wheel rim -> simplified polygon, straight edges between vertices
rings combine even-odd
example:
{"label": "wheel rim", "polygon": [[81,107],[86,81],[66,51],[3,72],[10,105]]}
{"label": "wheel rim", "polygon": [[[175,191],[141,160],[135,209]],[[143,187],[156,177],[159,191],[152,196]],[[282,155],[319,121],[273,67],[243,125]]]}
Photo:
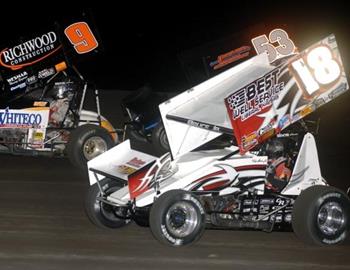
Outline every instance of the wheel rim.
{"label": "wheel rim", "polygon": [[171,206],[168,210],[166,216],[166,226],[169,232],[174,236],[179,238],[183,238],[189,235],[194,231],[197,226],[198,222],[198,215],[196,210],[194,206],[189,202],[182,201],[184,202],[178,202]]}
{"label": "wheel rim", "polygon": [[95,136],[93,137],[92,137],[87,140],[86,141],[83,146],[83,153],[86,160],[90,160],[99,155],[103,153],[108,150],[107,142],[100,137]]}
{"label": "wheel rim", "polygon": [[345,223],[345,214],[343,209],[339,203],[335,202],[328,202],[323,205],[320,209],[318,213],[317,220],[318,226],[321,232],[327,235],[335,235],[339,233],[343,228]]}

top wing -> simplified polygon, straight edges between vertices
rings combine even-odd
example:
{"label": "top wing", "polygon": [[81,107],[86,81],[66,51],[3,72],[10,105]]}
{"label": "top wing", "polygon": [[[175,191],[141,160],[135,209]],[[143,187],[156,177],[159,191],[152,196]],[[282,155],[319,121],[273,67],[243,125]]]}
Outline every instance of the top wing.
{"label": "top wing", "polygon": [[234,133],[241,153],[244,153],[259,143],[274,135],[336,97],[348,89],[348,84],[334,35],[330,35],[302,52],[279,60],[278,63],[270,64],[265,53],[256,56],[214,77],[167,101],[159,106],[173,158],[176,158],[200,146],[224,133]]}
{"label": "top wing", "polygon": [[266,54],[261,54],[230,69],[202,83],[163,103],[159,107],[168,138],[171,151],[173,158],[180,156],[200,146],[224,133],[232,134],[233,130],[230,119],[224,104],[224,98],[257,78],[274,69],[274,67],[270,65]]}

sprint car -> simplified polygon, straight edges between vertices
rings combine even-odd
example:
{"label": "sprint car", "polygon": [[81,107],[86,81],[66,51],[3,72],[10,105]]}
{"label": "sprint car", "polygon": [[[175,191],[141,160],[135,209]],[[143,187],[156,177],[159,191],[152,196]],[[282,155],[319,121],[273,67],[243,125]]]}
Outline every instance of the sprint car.
{"label": "sprint car", "polygon": [[[98,94],[98,90],[81,75],[75,64],[81,58],[86,57],[99,49],[99,43],[86,20],[79,20],[68,23],[53,26],[45,31],[37,33],[33,31],[30,36],[6,44],[0,51],[0,153],[8,153],[22,155],[67,155],[73,164],[81,168],[86,168],[86,162],[112,147],[118,141],[118,137],[113,126],[106,118],[101,115]],[[96,111],[86,110],[86,100],[89,95],[94,96]]]}
{"label": "sprint car", "polygon": [[[206,227],[238,229],[255,229],[269,232],[280,229],[292,228],[299,238],[310,244],[329,245],[341,243],[347,237],[350,227],[350,199],[344,191],[328,185],[321,173],[316,144],[314,135],[306,129],[304,117],[347,90],[348,84],[334,35],[330,35],[302,52],[292,49],[289,54],[272,59],[264,52],[202,83],[159,105],[170,148],[170,152],[159,158],[131,147],[130,142],[126,141],[88,162],[90,187],[86,199],[86,211],[91,221],[99,227],[110,228],[119,228],[133,221],[142,226],[149,226],[154,237],[162,243],[172,246],[182,246],[194,243],[200,238]],[[227,143],[214,143],[219,140]]]}

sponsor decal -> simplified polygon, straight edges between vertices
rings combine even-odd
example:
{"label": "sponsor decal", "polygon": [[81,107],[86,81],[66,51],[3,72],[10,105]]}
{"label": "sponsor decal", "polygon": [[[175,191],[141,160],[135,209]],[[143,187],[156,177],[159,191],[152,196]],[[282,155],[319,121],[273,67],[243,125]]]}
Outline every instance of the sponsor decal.
{"label": "sponsor decal", "polygon": [[260,200],[260,204],[267,204],[271,205],[274,204],[274,199],[270,198],[264,198]]}
{"label": "sponsor decal", "polygon": [[[232,134],[232,130],[231,129],[215,125],[203,122],[201,122],[193,120],[188,120],[188,119],[172,115],[167,115],[166,118],[168,119],[177,121],[185,123],[188,125],[195,127],[212,131],[217,132],[223,133]],[[169,103],[169,102],[170,101],[166,102]]]}
{"label": "sponsor decal", "polygon": [[268,157],[266,156],[254,156],[251,161],[255,163],[267,163],[268,159]]}
{"label": "sponsor decal", "polygon": [[226,104],[234,121],[235,120],[240,119],[242,122],[247,120],[254,115],[259,112],[264,108],[271,105],[272,101],[278,98],[278,93],[283,90],[284,82],[278,83],[278,74],[280,73],[280,69],[276,68],[262,77],[256,80],[245,87],[241,88],[233,94],[226,98]]}
{"label": "sponsor decal", "polygon": [[[249,199],[247,199],[243,201],[243,205],[252,205],[253,204],[253,200]],[[254,203],[254,205],[258,205],[259,201],[257,200],[255,200]]]}
{"label": "sponsor decal", "polygon": [[135,172],[136,170],[136,169],[126,165],[120,165],[116,167],[118,168],[117,169],[118,173],[125,174],[125,175],[129,175]]}
{"label": "sponsor decal", "polygon": [[243,213],[247,213],[252,212],[257,213],[258,211],[259,210],[255,207],[251,208],[245,208],[243,209]]}
{"label": "sponsor decal", "polygon": [[43,101],[35,101],[33,104],[33,106],[38,107],[45,107],[48,103],[49,102]]}
{"label": "sponsor decal", "polygon": [[267,125],[259,130],[259,135],[261,135],[271,132],[272,129],[273,131],[276,121],[275,119],[272,119]]}
{"label": "sponsor decal", "polygon": [[11,87],[10,86],[10,91],[15,91],[13,90],[21,89],[26,87],[26,83],[24,82],[22,83],[21,83],[15,86]]}
{"label": "sponsor decal", "polygon": [[10,91],[13,91],[18,89],[25,88],[26,86],[26,81],[28,77],[28,73],[25,71],[22,72],[17,74],[5,80],[8,82],[8,83],[10,87]]}
{"label": "sponsor decal", "polygon": [[38,79],[35,75],[32,76],[27,78],[26,83],[26,84],[30,85],[35,83],[39,80]]}
{"label": "sponsor decal", "polygon": [[[295,55],[292,57],[282,57],[281,60],[272,64],[278,64],[274,70],[268,72],[260,78],[242,88],[235,91],[225,98],[225,105],[242,155],[259,143],[277,134],[293,123],[306,116],[348,89],[348,84],[338,49],[333,35],[320,41],[307,49],[296,55],[293,46],[288,37],[283,31],[277,29],[270,33],[269,38],[261,36],[254,40],[253,44],[258,53],[269,52],[270,62],[279,59],[288,42],[290,48],[286,56]],[[251,136],[255,131],[258,138],[247,142],[247,137]],[[273,45],[273,41],[277,43],[277,47]]]}
{"label": "sponsor decal", "polygon": [[283,116],[278,123],[277,130],[278,128],[278,131],[282,130],[286,127],[290,125],[291,121],[291,118],[289,114],[287,114]]}
{"label": "sponsor decal", "polygon": [[283,219],[283,216],[281,215],[276,215],[275,220],[276,223],[281,223]]}
{"label": "sponsor decal", "polygon": [[259,213],[262,214],[267,214],[268,213],[270,209],[270,205],[260,205]]}
{"label": "sponsor decal", "polygon": [[276,134],[276,129],[274,128],[269,128],[266,132],[262,133],[259,138],[259,141],[262,142],[266,140]]}
{"label": "sponsor decal", "polygon": [[33,128],[31,127],[40,128],[44,128],[47,126],[48,118],[48,110],[40,111],[32,110],[28,109],[20,110],[12,110],[7,108],[4,110],[0,110],[0,128]]}
{"label": "sponsor decal", "polygon": [[285,205],[286,201],[285,200],[281,198],[277,198],[276,200],[276,204],[279,206],[281,206]]}
{"label": "sponsor decal", "polygon": [[197,121],[192,120],[188,120],[187,123],[188,125],[200,128],[214,131],[219,132],[220,132],[220,128],[215,125],[211,125],[206,123],[204,123]]}
{"label": "sponsor decal", "polygon": [[242,47],[235,49],[225,53],[218,56],[216,61],[210,62],[210,64],[209,65],[215,70],[219,69],[229,64],[239,60],[245,58],[249,56],[251,50],[251,46],[242,46]]}
{"label": "sponsor decal", "polygon": [[244,136],[242,139],[242,144],[244,148],[250,148],[251,145],[256,145],[258,136],[256,132],[253,132],[247,136]]}
{"label": "sponsor decal", "polygon": [[293,115],[292,120],[292,122],[295,122],[299,120],[300,118],[301,120],[301,116],[298,112],[297,114]]}
{"label": "sponsor decal", "polygon": [[43,138],[43,132],[35,132],[34,137],[35,140],[42,140]]}
{"label": "sponsor decal", "polygon": [[146,163],[146,162],[136,157],[134,157],[134,158],[127,162],[125,163],[127,164],[134,167],[139,168],[143,167]]}
{"label": "sponsor decal", "polygon": [[32,129],[30,133],[29,134],[28,140],[29,142],[28,148],[41,148],[43,147],[43,143],[45,136],[45,130],[37,129]]}
{"label": "sponsor decal", "polygon": [[19,69],[33,64],[41,61],[61,48],[61,45],[57,45],[58,43],[58,39],[56,33],[51,31],[39,36],[35,37],[22,43],[16,45],[10,48],[3,49],[0,53],[0,65],[13,70]]}
{"label": "sponsor decal", "polygon": [[311,104],[307,106],[300,111],[300,113],[299,113],[301,118],[305,117],[306,116],[312,112],[314,111],[313,105]]}
{"label": "sponsor decal", "polygon": [[54,68],[49,68],[42,70],[38,72],[38,77],[39,79],[43,79],[48,77],[54,75],[56,72]]}
{"label": "sponsor decal", "polygon": [[284,218],[284,221],[288,223],[290,223],[292,220],[292,214],[286,214]]}
{"label": "sponsor decal", "polygon": [[14,76],[11,77],[7,79],[8,84],[11,86],[18,83],[22,82],[26,80],[28,76],[28,73],[26,71],[22,71],[24,72],[19,73]]}

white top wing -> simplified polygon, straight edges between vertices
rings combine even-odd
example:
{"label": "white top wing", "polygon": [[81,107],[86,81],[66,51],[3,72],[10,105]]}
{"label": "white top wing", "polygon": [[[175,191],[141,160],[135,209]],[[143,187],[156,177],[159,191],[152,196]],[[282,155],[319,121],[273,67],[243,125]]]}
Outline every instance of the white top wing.
{"label": "white top wing", "polygon": [[266,54],[262,54],[254,57],[212,78],[194,87],[163,103],[159,106],[165,128],[167,134],[172,155],[174,159],[200,146],[224,133],[232,133],[232,127],[228,116],[226,107],[224,103],[224,99],[231,94],[275,68],[270,65]]}

